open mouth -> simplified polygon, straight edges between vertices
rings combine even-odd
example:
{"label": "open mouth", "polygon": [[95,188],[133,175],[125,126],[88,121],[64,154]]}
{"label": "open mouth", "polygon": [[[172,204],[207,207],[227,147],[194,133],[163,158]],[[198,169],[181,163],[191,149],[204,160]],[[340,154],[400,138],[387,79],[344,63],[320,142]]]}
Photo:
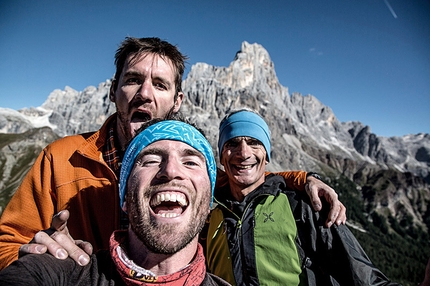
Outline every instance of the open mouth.
{"label": "open mouth", "polygon": [[138,112],[134,112],[131,119],[131,122],[144,122],[148,121],[152,119],[150,114],[144,112],[136,111]]}
{"label": "open mouth", "polygon": [[180,216],[184,212],[188,205],[188,201],[186,197],[183,193],[175,192],[164,192],[160,193],[156,193],[151,199],[150,202],[150,206],[154,213],[159,216],[167,218],[172,218]]}

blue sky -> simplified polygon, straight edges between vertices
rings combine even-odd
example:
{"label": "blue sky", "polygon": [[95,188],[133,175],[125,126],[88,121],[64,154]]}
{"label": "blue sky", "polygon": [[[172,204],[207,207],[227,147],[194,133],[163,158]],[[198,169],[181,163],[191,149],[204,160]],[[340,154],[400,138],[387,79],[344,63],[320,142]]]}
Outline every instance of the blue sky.
{"label": "blue sky", "polygon": [[381,136],[399,136],[423,132],[430,133],[430,2],[426,0],[354,0],[204,1],[49,1],[1,0],[0,5],[0,106],[15,109],[41,105],[52,91],[69,86],[79,91],[90,85],[96,86],[114,74],[113,56],[120,42],[127,36],[141,37],[156,36],[175,44],[190,58],[187,70],[196,62],[203,62],[216,66],[228,66],[244,41],[261,44],[269,52],[280,82],[292,92],[314,95],[324,104],[331,107],[339,121],[359,121],[371,127],[371,131]]}

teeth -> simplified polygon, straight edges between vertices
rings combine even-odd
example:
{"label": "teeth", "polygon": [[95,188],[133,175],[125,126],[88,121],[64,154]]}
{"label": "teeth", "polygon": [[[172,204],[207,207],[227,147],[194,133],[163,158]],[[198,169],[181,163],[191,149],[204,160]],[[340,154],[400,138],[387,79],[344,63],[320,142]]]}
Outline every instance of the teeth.
{"label": "teeth", "polygon": [[173,213],[162,213],[158,214],[159,216],[167,218],[173,218],[179,216],[179,214]]}
{"label": "teeth", "polygon": [[176,202],[182,207],[187,206],[186,196],[180,193],[172,193],[174,194],[168,193],[159,193],[153,197],[150,202],[151,206],[157,206],[161,204],[163,202]]}
{"label": "teeth", "polygon": [[236,168],[243,169],[250,169],[254,166],[252,165],[241,166],[239,165],[235,167],[238,167]]}

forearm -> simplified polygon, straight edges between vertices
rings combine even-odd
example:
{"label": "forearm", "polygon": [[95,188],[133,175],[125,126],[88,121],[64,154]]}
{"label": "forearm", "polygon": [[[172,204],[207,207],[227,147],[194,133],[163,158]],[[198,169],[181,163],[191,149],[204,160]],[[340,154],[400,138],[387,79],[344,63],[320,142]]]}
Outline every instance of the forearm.
{"label": "forearm", "polygon": [[74,268],[74,263],[71,259],[59,261],[50,255],[49,254],[35,255],[30,254],[21,258],[13,263],[8,267],[0,272],[0,285],[24,285],[28,286],[39,285],[64,285],[65,281],[69,281],[73,279],[71,272]]}
{"label": "forearm", "polygon": [[[300,191],[305,191],[305,186],[307,182],[306,178],[307,172],[303,171],[284,171],[280,172],[275,172],[274,174],[282,176],[284,179],[288,188],[293,190]],[[271,173],[270,172],[266,172],[266,175]]]}

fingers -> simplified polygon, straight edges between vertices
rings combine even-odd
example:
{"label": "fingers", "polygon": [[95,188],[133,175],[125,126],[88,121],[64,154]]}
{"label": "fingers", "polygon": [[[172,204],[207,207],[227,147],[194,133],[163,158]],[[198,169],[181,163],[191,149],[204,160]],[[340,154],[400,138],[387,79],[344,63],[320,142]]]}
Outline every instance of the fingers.
{"label": "fingers", "polygon": [[[90,243],[81,241],[76,242],[69,233],[67,226],[67,221],[69,218],[69,211],[64,210],[53,216],[50,229],[40,231],[33,237],[32,243],[28,246],[22,246],[22,250],[20,250],[23,254],[34,251],[30,253],[43,253],[48,252],[58,259],[65,259],[69,257],[76,261],[79,265],[83,266],[89,263],[90,259],[89,255],[92,255],[92,247]],[[84,247],[81,250],[80,246]],[[34,245],[40,245],[38,247]]]}
{"label": "fingers", "polygon": [[346,209],[344,205],[339,201],[334,201],[336,202],[333,202],[325,224],[325,226],[329,228],[330,227],[334,224],[335,224],[339,226],[341,224],[345,224],[346,220]]}
{"label": "fingers", "polygon": [[340,206],[341,206],[339,214],[337,218],[336,219],[336,224],[338,225],[347,223],[346,222],[346,218],[347,220],[346,213],[346,208],[340,201]]}
{"label": "fingers", "polygon": [[81,240],[75,240],[75,244],[80,248],[84,250],[88,255],[91,255],[93,252],[93,248],[91,244],[91,243]]}
{"label": "fingers", "polygon": [[319,197],[318,192],[318,188],[311,186],[316,186],[312,184],[309,184],[309,183],[305,185],[306,194],[307,193],[310,199],[310,201],[314,210],[316,211],[320,211],[322,208],[322,203]]}
{"label": "fingers", "polygon": [[43,245],[34,243],[29,243],[31,244],[26,244],[22,245],[19,249],[18,256],[21,257],[27,254],[41,254],[46,252],[47,251],[47,247]]}
{"label": "fingers", "polygon": [[317,179],[312,177],[307,177],[307,183],[305,189],[311,200],[312,206],[315,211],[320,211],[322,208],[322,204],[319,196],[324,196],[325,200],[330,204],[330,210],[327,217],[325,224],[326,227],[330,227],[334,224],[338,225],[345,224],[346,220],[346,209],[344,205],[339,201],[337,193],[330,187],[321,181]]}
{"label": "fingers", "polygon": [[[68,255],[65,249],[62,248],[47,232],[43,231],[39,231],[34,237],[32,241],[32,242],[43,245],[47,248],[47,252],[48,252],[58,259],[65,259],[69,256]],[[58,232],[54,232],[52,235],[56,234]]]}
{"label": "fingers", "polygon": [[339,214],[340,210],[340,204],[337,200],[337,202],[332,202],[332,204],[326,221],[325,226],[329,228],[330,227],[335,223],[337,224],[337,218]]}
{"label": "fingers", "polygon": [[81,266],[87,265],[90,260],[89,255],[77,245],[76,246],[75,242],[68,234],[57,231],[49,236],[45,231],[41,231],[36,234],[34,238],[34,242],[45,245],[49,253],[58,259],[65,259],[69,257],[76,261]]}
{"label": "fingers", "polygon": [[52,217],[51,228],[56,229],[54,230],[62,231],[67,225],[67,221],[69,218],[70,214],[68,210],[65,210],[61,211]]}
{"label": "fingers", "polygon": [[[78,246],[74,244],[73,249],[68,249],[69,257],[70,257],[78,263],[79,265],[84,266],[88,264],[90,260],[89,254]],[[92,245],[91,247],[91,254],[92,252]]]}
{"label": "fingers", "polygon": [[[57,231],[49,237],[54,240],[56,244],[52,244],[52,252],[48,245],[48,249],[54,256],[58,253],[62,254],[62,250],[66,253],[66,257],[68,256],[77,262],[79,265],[84,266],[88,264],[90,260],[89,256],[86,251],[80,248],[78,244],[76,244],[72,237],[69,235],[68,231],[61,232]],[[88,242],[79,242],[84,245],[89,244]],[[91,248],[91,252],[88,254],[92,254],[92,247],[90,244]]]}

